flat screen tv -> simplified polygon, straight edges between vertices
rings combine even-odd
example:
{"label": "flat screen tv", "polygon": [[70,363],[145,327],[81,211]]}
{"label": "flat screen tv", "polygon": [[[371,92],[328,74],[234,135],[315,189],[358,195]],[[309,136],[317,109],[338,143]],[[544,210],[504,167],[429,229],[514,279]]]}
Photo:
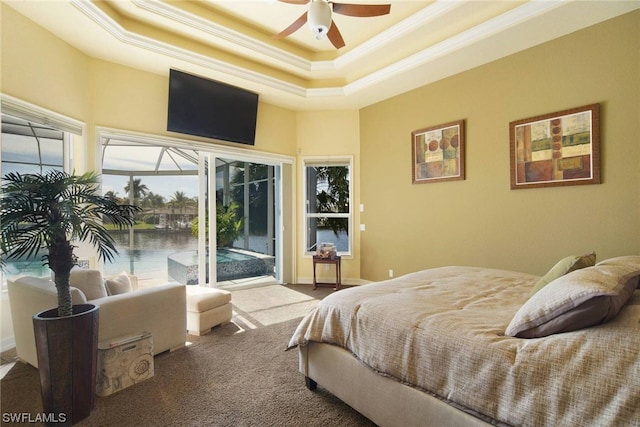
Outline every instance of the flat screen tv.
{"label": "flat screen tv", "polygon": [[223,83],[171,69],[170,71],[167,130],[180,133],[217,139],[251,145],[255,145],[255,136],[257,116],[258,98],[257,94]]}

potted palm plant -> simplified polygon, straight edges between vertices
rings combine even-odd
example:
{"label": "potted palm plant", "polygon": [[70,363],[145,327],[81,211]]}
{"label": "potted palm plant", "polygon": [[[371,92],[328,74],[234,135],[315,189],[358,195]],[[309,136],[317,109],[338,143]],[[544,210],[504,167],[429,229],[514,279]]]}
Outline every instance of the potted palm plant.
{"label": "potted palm plant", "polygon": [[34,315],[34,326],[44,412],[48,414],[60,414],[59,420],[71,424],[89,416],[95,400],[98,312],[99,307],[90,304],[72,305],[69,280],[71,271],[77,261],[74,251],[74,242],[90,241],[97,250],[100,260],[111,261],[117,252],[114,240],[102,223],[107,221],[121,228],[134,224],[134,214],[140,209],[132,205],[121,205],[106,197],[99,195],[99,176],[93,172],[73,176],[62,171],[52,170],[42,174],[28,174],[10,173],[4,176],[0,197],[0,267],[4,267],[6,260],[15,258],[30,259],[41,257],[52,271],[57,292],[58,307]]}

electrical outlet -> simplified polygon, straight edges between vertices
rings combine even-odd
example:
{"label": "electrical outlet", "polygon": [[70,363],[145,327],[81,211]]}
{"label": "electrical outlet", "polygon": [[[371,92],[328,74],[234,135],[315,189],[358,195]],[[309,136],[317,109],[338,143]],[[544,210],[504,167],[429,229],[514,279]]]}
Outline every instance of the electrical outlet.
{"label": "electrical outlet", "polygon": [[393,278],[394,277],[394,273],[393,269],[389,269],[388,272],[390,278]]}

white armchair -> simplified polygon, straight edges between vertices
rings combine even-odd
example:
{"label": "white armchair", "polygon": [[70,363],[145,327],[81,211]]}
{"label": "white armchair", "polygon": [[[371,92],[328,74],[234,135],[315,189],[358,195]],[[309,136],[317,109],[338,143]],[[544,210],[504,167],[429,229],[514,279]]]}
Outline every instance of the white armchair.
{"label": "white armchair", "polygon": [[[100,306],[99,317],[99,342],[104,342],[119,337],[136,334],[146,331],[152,333],[154,354],[185,346],[187,330],[186,321],[186,290],[183,284],[167,284],[154,287],[88,300],[83,291],[75,287],[71,286],[72,304],[92,303]],[[18,359],[37,367],[37,358],[32,318],[37,313],[57,306],[57,292],[53,282],[45,278],[26,276],[8,280],[8,290]]]}

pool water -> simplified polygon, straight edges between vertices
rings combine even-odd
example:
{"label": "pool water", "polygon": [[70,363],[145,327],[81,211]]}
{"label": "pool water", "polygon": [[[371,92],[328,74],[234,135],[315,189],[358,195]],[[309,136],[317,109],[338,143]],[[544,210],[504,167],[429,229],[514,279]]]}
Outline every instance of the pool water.
{"label": "pool water", "polygon": [[[188,231],[144,230],[136,230],[133,237],[133,246],[128,232],[110,232],[115,240],[118,252],[112,262],[104,262],[103,267],[105,275],[113,275],[126,271],[148,280],[155,280],[161,282],[171,280],[171,276],[167,278],[169,257],[176,259],[182,264],[194,265],[197,272],[197,261],[196,251],[199,241]],[[263,236],[255,236],[251,235],[249,241],[250,251],[221,250],[217,252],[218,274],[218,280],[229,280],[243,274],[238,263],[246,263],[245,267],[255,263],[253,269],[262,276],[267,269],[269,275],[273,275],[274,258],[259,252],[268,252],[267,238]],[[1,277],[3,279],[18,275],[31,275],[39,277],[51,275],[48,267],[42,265],[40,257],[29,261],[21,260],[7,260],[7,269]]]}

